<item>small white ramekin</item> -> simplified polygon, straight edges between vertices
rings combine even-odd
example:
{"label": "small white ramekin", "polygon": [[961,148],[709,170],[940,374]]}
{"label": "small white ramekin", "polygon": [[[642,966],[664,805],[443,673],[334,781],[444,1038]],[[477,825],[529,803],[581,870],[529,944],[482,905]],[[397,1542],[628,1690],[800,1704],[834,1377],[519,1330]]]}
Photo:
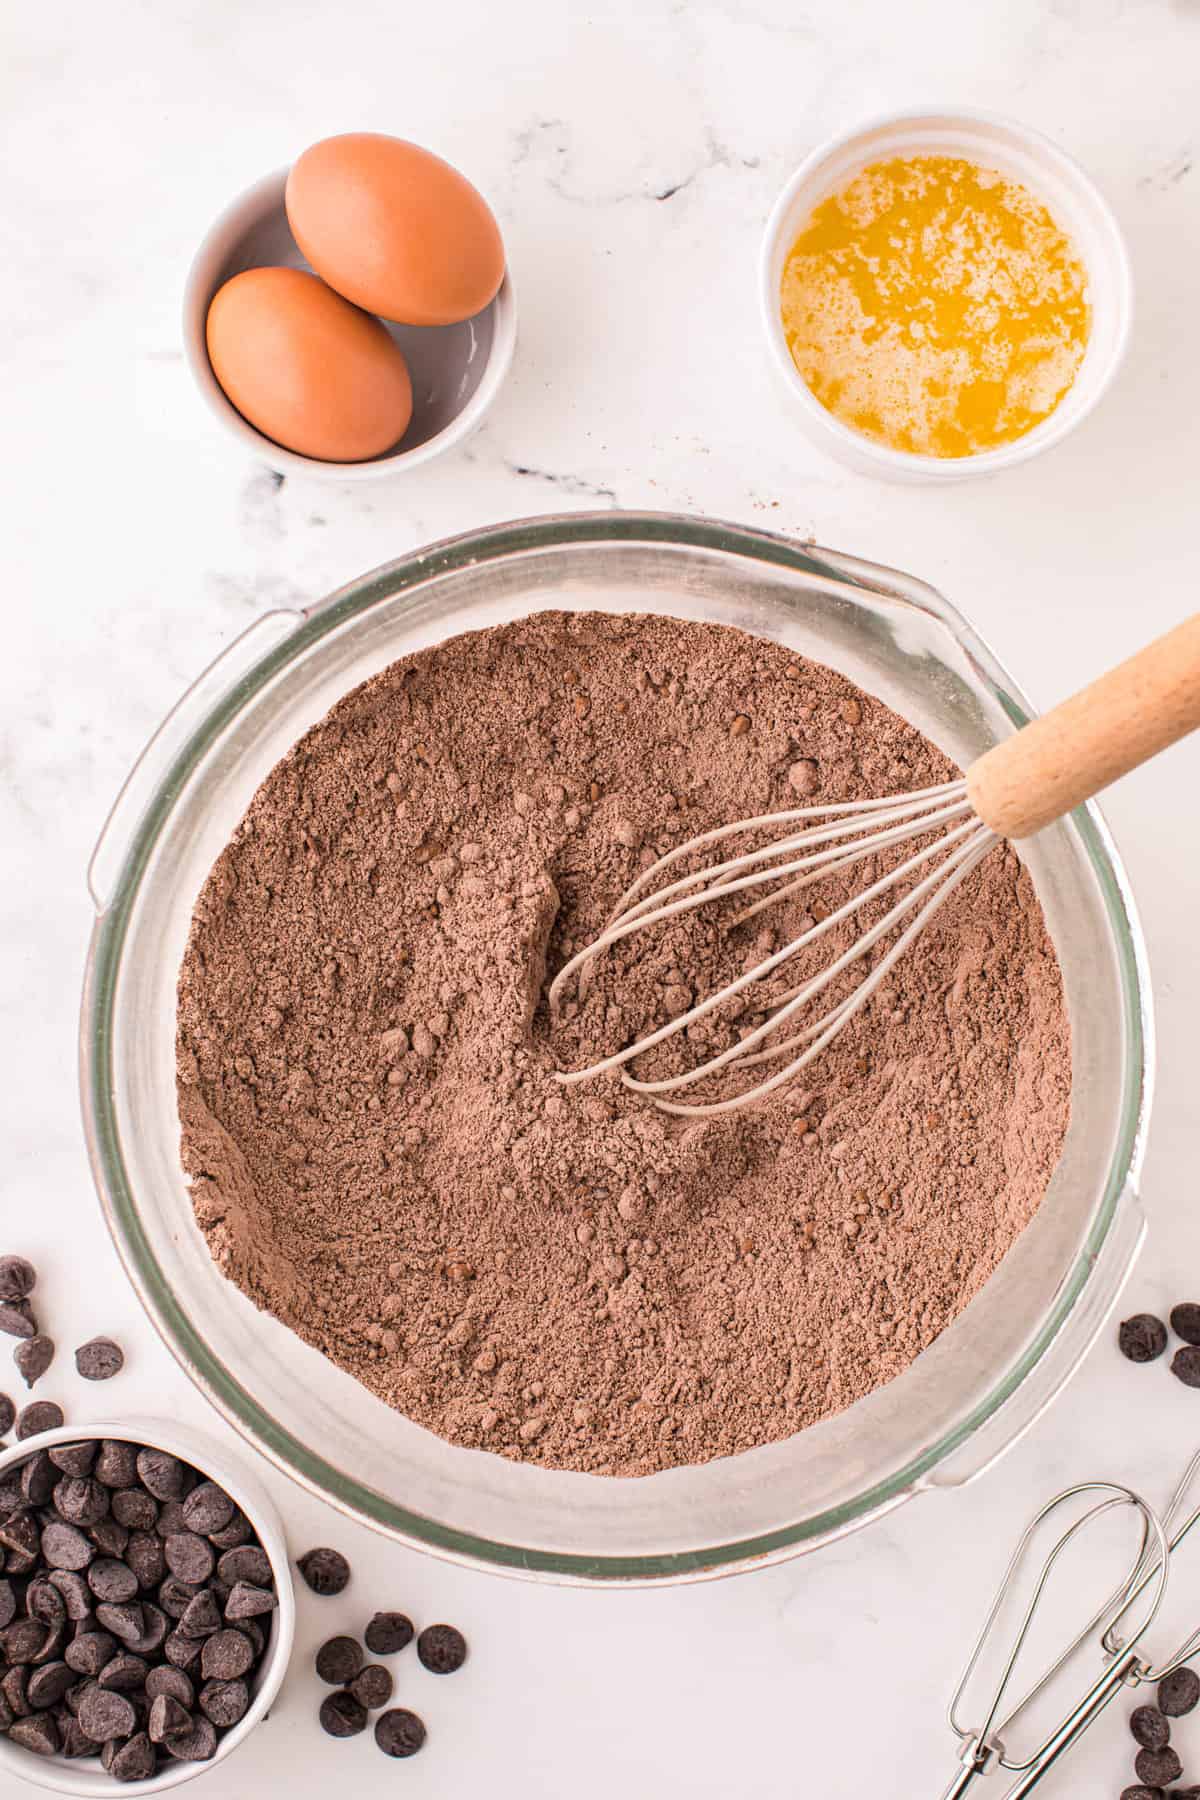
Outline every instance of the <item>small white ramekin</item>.
{"label": "small white ramekin", "polygon": [[186,1461],[219,1484],[245,1513],[271,1563],[279,1605],[270,1615],[271,1630],[249,1709],[241,1721],[221,1737],[214,1757],[204,1762],[177,1762],[141,1783],[121,1783],[105,1773],[97,1759],[44,1758],[22,1749],[0,1735],[0,1778],[9,1777],[84,1800],[110,1800],[119,1795],[156,1795],[177,1787],[224,1763],[265,1716],[278,1693],[289,1663],[295,1628],[295,1597],[287,1545],[281,1521],[263,1486],[224,1447],[188,1426],[149,1418],[123,1422],[99,1421],[80,1427],[64,1426],[13,1445],[0,1456],[0,1478],[40,1450],[96,1438],[114,1439],[160,1448]]}
{"label": "small white ramekin", "polygon": [[199,247],[186,279],[183,308],[183,344],[186,359],[203,401],[228,433],[276,470],[339,483],[359,483],[396,477],[458,446],[477,428],[493,403],[509,371],[516,343],[516,301],[510,273],[506,273],[498,295],[477,318],[437,329],[384,324],[408,359],[414,392],[414,417],[402,442],[378,456],[358,462],[332,462],[308,457],[279,445],[259,431],[232,405],[217,380],[207,353],[206,324],[210,302],[226,280],[248,268],[272,266],[308,267],[290,233],[284,199],[288,172],[286,168],[264,177],[238,197],[216,220]]}
{"label": "small white ramekin", "polygon": [[[1061,441],[1093,408],[1111,383],[1126,350],[1132,319],[1132,277],[1124,239],[1111,208],[1082,168],[1047,138],[1023,125],[980,110],[928,108],[880,116],[826,141],[803,162],[785,186],[770,215],[762,243],[759,274],[762,317],[771,356],[793,400],[799,422],[817,445],[860,472],[898,481],[943,483],[975,478],[1020,464]],[[929,153],[956,155],[1019,180],[1044,200],[1058,223],[1070,233],[1087,267],[1092,324],[1087,350],[1073,384],[1050,415],[1022,437],[1002,447],[963,458],[943,458],[894,450],[838,421],[813,394],[796,367],[786,341],[780,308],[780,287],[786,257],[813,208],[869,163],[884,158]]]}

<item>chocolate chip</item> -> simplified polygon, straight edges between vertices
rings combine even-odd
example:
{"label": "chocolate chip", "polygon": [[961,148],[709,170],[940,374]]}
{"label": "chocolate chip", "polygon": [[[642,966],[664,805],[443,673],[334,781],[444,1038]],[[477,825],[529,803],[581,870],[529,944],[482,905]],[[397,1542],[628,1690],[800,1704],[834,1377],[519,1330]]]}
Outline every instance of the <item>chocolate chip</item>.
{"label": "chocolate chip", "polygon": [[1169,1319],[1172,1330],[1181,1338],[1191,1345],[1200,1345],[1200,1303],[1183,1302],[1176,1305],[1170,1312]]}
{"label": "chocolate chip", "polygon": [[46,1452],[40,1451],[30,1457],[21,1470],[21,1482],[22,1492],[28,1504],[38,1507],[45,1506],[49,1501],[59,1478],[57,1470]]}
{"label": "chocolate chip", "polygon": [[195,1725],[191,1715],[174,1696],[164,1693],[155,1698],[152,1702],[148,1718],[148,1734],[153,1743],[160,1743],[173,1736],[191,1732]]}
{"label": "chocolate chip", "polygon": [[64,1657],[69,1668],[77,1675],[96,1678],[117,1652],[117,1640],[113,1635],[101,1629],[80,1634],[65,1648]]}
{"label": "chocolate chip", "polygon": [[197,1586],[205,1582],[213,1573],[216,1559],[212,1548],[206,1539],[191,1532],[182,1532],[165,1538],[164,1550],[167,1566],[179,1580]]}
{"label": "chocolate chip", "polygon": [[82,1477],[62,1476],[54,1490],[54,1504],[62,1519],[72,1524],[87,1527],[95,1525],[108,1513],[110,1499],[108,1491],[99,1481],[87,1476]]}
{"label": "chocolate chip", "polygon": [[120,1560],[124,1560],[130,1533],[109,1514],[87,1527],[87,1535],[100,1553]]}
{"label": "chocolate chip", "polygon": [[225,1527],[207,1534],[210,1542],[218,1551],[224,1551],[247,1544],[253,1536],[253,1529],[243,1513],[239,1509]]}
{"label": "chocolate chip", "polygon": [[138,1602],[104,1603],[96,1608],[97,1621],[103,1629],[111,1632],[124,1643],[128,1645],[141,1638],[145,1629],[145,1617],[142,1605]]}
{"label": "chocolate chip", "polygon": [[334,1686],[343,1686],[353,1680],[363,1666],[363,1652],[357,1640],[343,1635],[328,1639],[317,1651],[315,1661],[317,1675],[323,1681]]}
{"label": "chocolate chip", "polygon": [[387,1669],[378,1663],[364,1666],[349,1684],[349,1690],[360,1703],[370,1711],[376,1711],[386,1706],[394,1691],[393,1677]]}
{"label": "chocolate chip", "polygon": [[64,1623],[68,1616],[65,1599],[57,1587],[50,1580],[48,1572],[34,1577],[30,1582],[25,1594],[25,1610],[28,1615],[38,1619],[48,1626]]}
{"label": "chocolate chip", "polygon": [[222,1729],[228,1729],[239,1722],[249,1708],[250,1694],[246,1683],[240,1679],[228,1680],[212,1680],[205,1683],[200,1692],[198,1705],[214,1725]]}
{"label": "chocolate chip", "polygon": [[36,1619],[22,1618],[9,1625],[4,1631],[2,1640],[5,1657],[10,1665],[20,1665],[33,1663],[45,1645],[48,1629],[44,1622]]}
{"label": "chocolate chip", "polygon": [[1200,1347],[1186,1344],[1176,1352],[1171,1364],[1172,1373],[1182,1382],[1189,1387],[1200,1387]]}
{"label": "chocolate chip", "polygon": [[74,1476],[83,1476],[91,1474],[97,1458],[98,1447],[94,1440],[75,1444],[58,1445],[47,1452],[52,1463],[63,1474]]}
{"label": "chocolate chip", "polygon": [[203,1640],[201,1659],[201,1671],[205,1679],[232,1680],[245,1675],[254,1662],[255,1652],[249,1637],[240,1630],[227,1628]]}
{"label": "chocolate chip", "polygon": [[244,1581],[260,1586],[268,1586],[273,1580],[273,1573],[269,1559],[264,1551],[256,1545],[245,1545],[223,1552],[217,1566],[217,1576],[231,1588]]}
{"label": "chocolate chip", "polygon": [[190,1637],[177,1626],[166,1638],[163,1647],[166,1658],[174,1667],[185,1670],[189,1670],[199,1663],[202,1645],[205,1640]]}
{"label": "chocolate chip", "polygon": [[230,1592],[225,1609],[226,1618],[233,1621],[246,1620],[273,1611],[278,1605],[277,1596],[271,1591],[246,1582],[239,1582]]}
{"label": "chocolate chip", "polygon": [[54,1342],[44,1334],[39,1333],[25,1338],[14,1349],[14,1362],[27,1387],[31,1388],[48,1370],[53,1362],[55,1351]]}
{"label": "chocolate chip", "polygon": [[27,1679],[27,1698],[30,1706],[37,1710],[44,1710],[58,1705],[75,1681],[76,1676],[64,1660],[53,1660],[35,1669]]}
{"label": "chocolate chip", "polygon": [[14,1255],[0,1256],[0,1301],[19,1301],[27,1298],[35,1288],[37,1278],[35,1266],[25,1258]]}
{"label": "chocolate chip", "polygon": [[1192,1668],[1184,1666],[1174,1670],[1163,1678],[1158,1685],[1157,1698],[1159,1711],[1168,1717],[1179,1717],[1190,1713],[1200,1701],[1200,1679]]}
{"label": "chocolate chip", "polygon": [[8,1736],[12,1743],[39,1756],[52,1757],[58,1753],[61,1743],[60,1735],[54,1719],[44,1712],[35,1716],[17,1719],[10,1728]]}
{"label": "chocolate chip", "polygon": [[8,1394],[0,1393],[0,1438],[4,1438],[12,1428],[16,1417],[16,1406]]}
{"label": "chocolate chip", "polygon": [[1169,1746],[1160,1750],[1142,1749],[1135,1758],[1135,1772],[1139,1781],[1152,1788],[1163,1788],[1178,1779],[1182,1772],[1182,1764],[1176,1751]]}
{"label": "chocolate chip", "polygon": [[44,1528],[41,1537],[41,1552],[45,1561],[51,1568],[78,1571],[87,1567],[95,1556],[95,1547],[75,1525],[55,1520]]}
{"label": "chocolate chip", "polygon": [[182,1500],[172,1499],[162,1504],[155,1525],[156,1534],[164,1539],[170,1536],[185,1533],[187,1529]]}
{"label": "chocolate chip", "polygon": [[334,1738],[348,1738],[359,1734],[367,1727],[367,1711],[352,1694],[343,1690],[328,1696],[322,1701],[319,1711],[319,1721],[325,1732]]}
{"label": "chocolate chip", "polygon": [[395,1654],[402,1650],[411,1642],[414,1635],[414,1628],[410,1619],[401,1612],[377,1612],[368,1624],[364,1635],[367,1649],[374,1655],[388,1655]]}
{"label": "chocolate chip", "polygon": [[76,1571],[62,1570],[51,1570],[47,1578],[63,1598],[68,1618],[77,1622],[88,1619],[92,1611],[93,1597],[84,1575]]}
{"label": "chocolate chip", "polygon": [[59,1716],[58,1721],[61,1740],[61,1752],[68,1760],[95,1756],[96,1746],[84,1733],[78,1723],[77,1719],[68,1712]]}
{"label": "chocolate chip", "polygon": [[137,1473],[143,1485],[156,1500],[165,1501],[181,1498],[187,1490],[187,1467],[176,1457],[162,1450],[147,1447],[138,1451],[136,1461]]}
{"label": "chocolate chip", "polygon": [[411,1756],[420,1750],[426,1739],[426,1729],[421,1719],[413,1712],[400,1708],[384,1712],[377,1721],[375,1727],[375,1740],[379,1748],[388,1756],[399,1758]]}
{"label": "chocolate chip", "polygon": [[164,1745],[170,1755],[178,1760],[191,1761],[207,1761],[215,1754],[217,1746],[217,1735],[213,1724],[205,1717],[195,1721],[191,1733],[171,1737]]}
{"label": "chocolate chip", "polygon": [[117,1603],[130,1600],[136,1596],[139,1586],[138,1578],[132,1569],[125,1563],[112,1558],[102,1557],[94,1561],[88,1570],[87,1581],[92,1592],[100,1602]]}
{"label": "chocolate chip", "polygon": [[4,1521],[0,1526],[0,1544],[5,1550],[23,1557],[36,1557],[39,1545],[39,1533],[36,1519],[29,1512],[21,1512]]}
{"label": "chocolate chip", "polygon": [[75,1352],[75,1363],[78,1374],[88,1381],[105,1381],[118,1374],[124,1366],[124,1353],[111,1338],[100,1336],[90,1340],[77,1348]]}
{"label": "chocolate chip", "polygon": [[1154,1360],[1162,1354],[1167,1344],[1167,1333],[1162,1321],[1153,1315],[1144,1313],[1132,1316],[1119,1325],[1118,1342],[1122,1354],[1135,1363],[1144,1363]]}
{"label": "chocolate chip", "polygon": [[144,1658],[126,1651],[120,1651],[102,1668],[97,1678],[99,1685],[104,1688],[118,1691],[133,1692],[144,1689],[148,1666]]}
{"label": "chocolate chip", "polygon": [[214,1483],[205,1481],[199,1484],[186,1499],[182,1510],[188,1530],[203,1536],[221,1530],[231,1522],[237,1509],[229,1495]]}
{"label": "chocolate chip", "polygon": [[95,1467],[95,1475],[111,1490],[135,1487],[138,1480],[137,1459],[138,1451],[136,1445],[122,1440],[103,1440]]}
{"label": "chocolate chip", "polygon": [[12,1714],[17,1717],[26,1716],[30,1710],[26,1697],[26,1670],[22,1665],[16,1665],[9,1669],[0,1682],[0,1693]]}
{"label": "chocolate chip", "polygon": [[0,1579],[0,1631],[7,1627],[16,1615],[17,1603],[17,1598],[11,1582],[5,1579]]}
{"label": "chocolate chip", "polygon": [[32,1403],[19,1412],[16,1422],[16,1437],[22,1441],[43,1432],[60,1428],[64,1422],[64,1415],[61,1407],[55,1402],[40,1401]]}
{"label": "chocolate chip", "polygon": [[158,1600],[164,1611],[174,1620],[181,1620],[199,1590],[197,1586],[182,1581],[174,1575],[168,1575],[158,1588]]}
{"label": "chocolate chip", "polygon": [[350,1567],[345,1557],[339,1551],[325,1547],[318,1547],[310,1551],[298,1560],[297,1566],[305,1582],[313,1592],[323,1597],[332,1597],[344,1591],[350,1580]]}
{"label": "chocolate chip", "polygon": [[168,1694],[190,1711],[195,1705],[195,1694],[192,1682],[182,1670],[166,1665],[158,1665],[150,1670],[146,1680],[145,1689],[147,1698],[152,1701],[163,1694]]}
{"label": "chocolate chip", "polygon": [[131,1534],[125,1550],[124,1559],[134,1572],[142,1589],[154,1588],[162,1581],[166,1568],[163,1544],[155,1533],[134,1530]]}
{"label": "chocolate chip", "polygon": [[22,1339],[32,1339],[37,1333],[37,1325],[27,1301],[19,1301],[0,1302],[0,1332]]}
{"label": "chocolate chip", "polygon": [[77,1716],[81,1729],[96,1743],[105,1743],[115,1738],[131,1736],[136,1727],[136,1715],[132,1703],[122,1694],[93,1685],[85,1693],[79,1705]]}
{"label": "chocolate chip", "polygon": [[222,1617],[216,1598],[210,1589],[203,1589],[192,1598],[179,1621],[179,1628],[190,1637],[207,1637],[220,1630],[222,1625]]}
{"label": "chocolate chip", "polygon": [[465,1662],[467,1655],[467,1645],[462,1633],[452,1626],[441,1624],[436,1624],[423,1629],[417,1640],[417,1654],[423,1665],[433,1673],[446,1674],[457,1671]]}
{"label": "chocolate chip", "polygon": [[156,1605],[148,1601],[141,1604],[144,1624],[142,1633],[136,1638],[129,1641],[128,1647],[137,1654],[145,1656],[152,1655],[160,1649],[168,1633],[169,1623],[165,1615]]}
{"label": "chocolate chip", "polygon": [[118,1523],[127,1529],[146,1532],[153,1532],[159,1513],[158,1504],[151,1495],[141,1488],[135,1487],[114,1492],[111,1501],[111,1512]]}
{"label": "chocolate chip", "polygon": [[139,1732],[117,1751],[110,1764],[109,1773],[120,1782],[138,1782],[148,1779],[155,1772],[157,1761],[153,1745],[145,1732]]}

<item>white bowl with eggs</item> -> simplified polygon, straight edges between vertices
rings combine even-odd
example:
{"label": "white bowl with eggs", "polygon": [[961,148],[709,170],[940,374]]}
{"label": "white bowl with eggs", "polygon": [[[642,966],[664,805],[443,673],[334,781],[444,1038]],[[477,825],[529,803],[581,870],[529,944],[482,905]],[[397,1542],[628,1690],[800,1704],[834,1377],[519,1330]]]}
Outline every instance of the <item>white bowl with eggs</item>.
{"label": "white bowl with eggs", "polygon": [[[803,429],[815,444],[859,472],[901,482],[944,483],[978,478],[1024,462],[1062,441],[1093,409],[1112,382],[1127,349],[1133,310],[1132,276],[1125,241],[1111,208],[1083,168],[1048,139],[1018,123],[981,110],[930,108],[887,114],[824,141],[795,171],[774,205],[763,236],[759,267],[760,306],[769,351]],[[893,448],[841,421],[817,398],[796,365],[787,341],[781,307],[781,284],[788,255],[814,209],[871,164],[881,160],[933,154],[961,158],[1019,182],[1045,204],[1058,226],[1067,233],[1085,267],[1091,319],[1085,354],[1071,384],[1048,415],[1021,436],[995,448],[960,456],[937,456]]]}
{"label": "white bowl with eggs", "polygon": [[207,325],[211,301],[226,283],[245,270],[275,268],[310,270],[289,225],[284,198],[290,169],[282,168],[254,183],[219,216],[202,241],[186,280],[183,309],[184,354],[202,399],[227,434],[278,471],[346,484],[389,479],[422,465],[460,445],[478,427],[495,400],[511,366],[516,340],[516,302],[510,273],[506,272],[496,297],[475,316],[446,326],[415,326],[383,320],[382,325],[407,362],[412,384],[412,416],[402,436],[386,450],[361,461],[322,460],[283,446],[258,429],[232,403],[216,377],[208,350]]}

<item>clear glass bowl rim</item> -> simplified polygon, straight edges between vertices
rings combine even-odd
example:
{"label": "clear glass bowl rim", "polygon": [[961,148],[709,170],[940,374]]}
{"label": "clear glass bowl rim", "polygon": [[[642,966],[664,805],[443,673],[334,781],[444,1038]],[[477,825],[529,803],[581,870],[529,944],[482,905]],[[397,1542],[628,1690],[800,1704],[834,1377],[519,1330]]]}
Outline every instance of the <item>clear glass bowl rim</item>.
{"label": "clear glass bowl rim", "polygon": [[178,1304],[144,1234],[121,1150],[113,1093],[112,1020],[123,943],[147,862],[176,795],[226,726],[286,664],[366,609],[462,568],[560,547],[635,542],[713,551],[846,586],[861,578],[877,592],[919,607],[955,636],[980,683],[1018,728],[1032,716],[1028,704],[989,648],[951,603],[920,581],[840,553],[733,522],[658,512],[607,511],[536,516],[479,528],[424,546],[364,574],[298,614],[298,627],[239,676],[191,732],[159,780],[125,847],[118,875],[92,929],[82,1000],[79,1049],[81,1104],[89,1157],[106,1221],[123,1265],[160,1336],[190,1377],[221,1414],[280,1470],[348,1516],[411,1545],[472,1567],[588,1585],[666,1583],[725,1573],[785,1558],[811,1543],[833,1540],[898,1504],[997,1413],[1046,1357],[1095,1270],[1124,1193],[1136,1184],[1143,1154],[1153,1069],[1153,1035],[1145,952],[1130,886],[1103,819],[1093,804],[1072,817],[1096,877],[1113,932],[1126,1034],[1126,1054],[1120,1117],[1104,1191],[1074,1264],[1036,1338],[969,1415],[888,1477],[840,1505],[768,1534],[694,1552],[596,1558],[497,1542],[451,1528],[380,1497],[328,1463],[270,1417],[218,1359]]}

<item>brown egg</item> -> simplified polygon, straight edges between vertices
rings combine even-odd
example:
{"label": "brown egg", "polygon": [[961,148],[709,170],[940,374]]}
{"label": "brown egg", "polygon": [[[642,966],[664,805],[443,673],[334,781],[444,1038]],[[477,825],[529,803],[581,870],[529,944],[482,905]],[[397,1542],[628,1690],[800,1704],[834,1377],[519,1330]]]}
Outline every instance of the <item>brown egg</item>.
{"label": "brown egg", "polygon": [[211,301],[206,328],[208,354],[217,379],[230,401],[253,426],[280,445],[306,456],[333,462],[359,462],[387,451],[403,436],[412,414],[412,386],[406,361],[381,322],[344,299],[313,274],[291,268],[269,267],[245,271],[226,282]]}
{"label": "brown egg", "polygon": [[330,285],[356,304],[387,319],[419,326],[442,326],[474,316],[494,298],[504,276],[504,250],[496,220],[482,196],[457,170],[430,152],[404,140],[380,134],[350,133],[321,141],[303,153],[290,172],[286,189],[286,207],[291,229],[307,260]]}

